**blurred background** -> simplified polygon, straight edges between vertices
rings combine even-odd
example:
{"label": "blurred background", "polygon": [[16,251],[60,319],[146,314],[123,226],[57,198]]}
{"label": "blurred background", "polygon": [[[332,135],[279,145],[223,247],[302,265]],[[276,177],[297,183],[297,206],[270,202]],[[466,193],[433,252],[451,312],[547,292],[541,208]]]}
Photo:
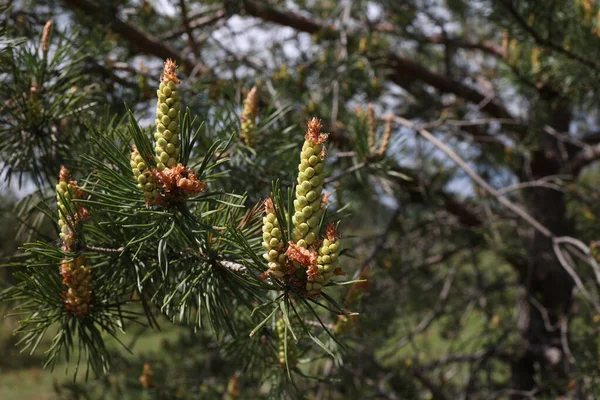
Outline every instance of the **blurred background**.
{"label": "blurred background", "polygon": [[[298,147],[309,117],[319,117],[330,136],[327,187],[332,206],[349,213],[342,226],[348,277],[369,279],[336,292],[340,302],[360,316],[340,319],[333,327],[348,346],[341,366],[327,359],[310,365],[310,373],[330,381],[296,380],[298,398],[319,399],[371,398],[408,399],[599,398],[598,373],[600,306],[600,278],[595,241],[598,237],[600,132],[598,126],[600,59],[600,5],[594,0],[204,0],[35,0],[4,0],[0,20],[0,214],[0,288],[10,287],[20,244],[36,239],[57,240],[54,222],[35,210],[40,203],[52,204],[56,171],[67,160],[92,149],[84,134],[90,126],[100,128],[125,115],[125,102],[145,126],[152,125],[162,61],[170,57],[178,62],[185,105],[210,127],[214,139],[229,137],[238,127],[244,100],[252,87],[257,86],[260,107],[258,141],[252,154],[261,162],[249,168],[241,149],[234,158],[228,189],[249,193],[248,206],[268,196],[273,178],[289,185],[295,173]],[[262,383],[248,378],[234,359],[224,358],[208,334],[162,320],[161,330],[134,329],[123,339],[131,354],[114,345],[114,366],[109,376],[74,381],[60,362],[53,371],[42,368],[43,349],[20,353],[12,332],[18,323],[10,304],[2,303],[0,327],[0,399],[270,398]]]}

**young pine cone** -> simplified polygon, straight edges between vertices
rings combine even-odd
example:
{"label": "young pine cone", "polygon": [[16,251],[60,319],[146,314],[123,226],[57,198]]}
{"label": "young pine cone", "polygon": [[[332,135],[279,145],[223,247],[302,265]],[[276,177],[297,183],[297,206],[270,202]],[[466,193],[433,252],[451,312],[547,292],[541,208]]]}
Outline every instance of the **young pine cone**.
{"label": "young pine cone", "polygon": [[63,282],[68,288],[64,293],[65,309],[69,312],[73,313],[76,317],[81,318],[85,317],[89,313],[91,306],[92,295],[91,280],[91,272],[89,267],[85,266],[86,262],[84,256],[80,256],[71,261],[64,260],[61,266],[61,274],[63,278]]}
{"label": "young pine cone", "polygon": [[318,250],[317,265],[318,272],[312,276],[308,276],[306,287],[308,294],[317,294],[323,286],[327,284],[333,275],[337,265],[340,248],[339,247],[339,239],[336,233],[334,224],[330,223],[327,227],[326,236]]}
{"label": "young pine cone", "polygon": [[306,247],[311,244],[318,238],[318,225],[320,221],[321,211],[321,202],[324,179],[324,166],[325,150],[323,144],[327,140],[327,135],[321,133],[321,123],[316,117],[308,122],[308,128],[301,154],[296,190],[296,198],[294,201],[295,212],[292,219],[294,227],[292,234],[294,240],[299,247]]}
{"label": "young pine cone", "polygon": [[269,273],[279,278],[283,277],[285,273],[284,270],[285,255],[284,248],[284,244],[279,223],[276,217],[273,203],[271,199],[267,199],[265,203],[265,209],[266,213],[263,219],[263,246],[265,250],[264,257],[267,260],[269,269]]}
{"label": "young pine cone", "polygon": [[80,204],[75,204],[72,200],[79,199],[83,196],[83,192],[77,187],[77,182],[70,180],[70,174],[67,168],[62,166],[59,175],[59,181],[56,187],[56,195],[59,217],[58,222],[60,230],[59,235],[63,243],[63,250],[70,251],[75,242],[75,235],[73,231],[77,224],[89,216],[88,211]]}
{"label": "young pine cone", "polygon": [[164,65],[164,69],[159,88],[157,91],[158,98],[156,116],[156,131],[154,135],[156,142],[155,149],[157,168],[159,172],[164,170],[167,167],[174,167],[178,162],[180,150],[179,131],[179,116],[181,105],[179,99],[179,94],[177,84],[181,81],[177,78],[176,69],[176,65],[171,59],[167,59]]}
{"label": "young pine cone", "polygon": [[137,182],[137,186],[143,191],[144,198],[147,204],[152,204],[159,198],[159,193],[156,181],[156,177],[152,172],[135,146],[134,147],[131,156],[131,160],[130,165],[131,165],[133,174]]}

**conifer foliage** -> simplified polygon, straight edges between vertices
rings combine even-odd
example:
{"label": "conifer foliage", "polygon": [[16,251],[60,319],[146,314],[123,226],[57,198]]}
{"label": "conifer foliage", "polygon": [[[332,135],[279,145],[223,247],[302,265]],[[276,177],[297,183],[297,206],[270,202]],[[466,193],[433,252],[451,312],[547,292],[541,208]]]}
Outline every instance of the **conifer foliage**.
{"label": "conifer foliage", "polygon": [[[88,133],[93,143],[81,157],[79,183],[73,180],[67,167],[61,166],[56,190],[60,246],[41,242],[27,244],[24,249],[29,258],[19,275],[21,282],[4,293],[7,301],[32,298],[19,305],[25,317],[20,321],[24,347],[37,347],[46,334],[61,321],[46,362],[52,363],[75,352],[94,352],[86,364],[98,375],[110,369],[110,355],[99,332],[103,329],[116,339],[134,324],[155,325],[158,312],[172,320],[202,327],[208,325],[220,341],[224,332],[238,340],[253,341],[256,334],[264,338],[263,349],[238,354],[246,364],[261,352],[264,358],[284,369],[279,373],[290,378],[297,372],[296,344],[304,337],[312,339],[312,345],[305,341],[306,349],[339,357],[335,348],[319,339],[327,329],[323,322],[318,333],[304,323],[309,315],[318,316],[315,306],[330,307],[344,313],[331,298],[321,296],[321,289],[331,284],[332,266],[340,250],[330,226],[325,230],[322,200],[326,134],[321,133],[321,123],[316,117],[310,120],[301,157],[294,206],[288,210],[277,182],[273,182],[271,197],[265,203],[266,214],[262,220],[262,242],[265,252],[262,258],[259,207],[246,210],[247,196],[227,192],[220,182],[227,179],[232,134],[228,141],[201,141],[205,132],[188,111],[182,112],[181,83],[174,60],[166,59],[158,85],[156,118],[152,136],[136,122],[133,111],[128,110],[128,122],[113,121]],[[241,120],[244,144],[249,145],[251,135],[255,135],[257,111],[256,88],[250,92]],[[146,362],[140,381],[145,388],[152,387],[151,365]],[[62,279],[63,289],[56,283],[59,275]]]}
{"label": "conifer foliage", "polygon": [[[14,192],[18,201],[9,216],[19,227],[0,232],[16,254],[0,254],[0,300],[9,310],[19,349],[44,357],[46,368],[67,368],[70,382],[56,387],[62,397],[87,398],[310,399],[383,398],[390,399],[599,398],[598,349],[600,328],[597,163],[600,158],[598,101],[600,6],[597,1],[277,0],[118,0],[9,0],[0,5],[0,178],[3,192]],[[161,342],[140,354],[138,344],[160,330]]]}

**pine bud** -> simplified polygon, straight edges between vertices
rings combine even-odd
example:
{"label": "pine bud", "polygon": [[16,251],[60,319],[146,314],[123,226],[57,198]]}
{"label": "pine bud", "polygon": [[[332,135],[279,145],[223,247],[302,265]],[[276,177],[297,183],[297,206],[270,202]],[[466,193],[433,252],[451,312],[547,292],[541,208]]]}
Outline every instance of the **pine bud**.
{"label": "pine bud", "polygon": [[366,52],[367,46],[367,38],[365,37],[361,37],[359,41],[359,50],[360,54],[364,54]]}
{"label": "pine bud", "polygon": [[148,389],[154,387],[153,374],[151,367],[151,364],[147,361],[144,365],[142,374],[139,378],[139,381],[144,389]]}
{"label": "pine bud", "polygon": [[531,62],[532,70],[534,73],[539,71],[540,61],[540,50],[538,47],[534,47],[531,52]]}
{"label": "pine bud", "polygon": [[256,139],[256,120],[258,113],[258,103],[257,88],[255,85],[248,94],[244,102],[244,107],[241,116],[241,125],[240,138],[247,146],[253,147]]}
{"label": "pine bud", "polygon": [[59,181],[56,187],[56,194],[58,213],[58,222],[60,230],[59,236],[63,242],[63,250],[70,251],[75,241],[75,236],[74,231],[78,223],[86,219],[89,215],[88,211],[80,204],[76,204],[72,201],[83,197],[83,192],[77,186],[77,182],[70,180],[70,174],[68,169],[63,166],[59,173]]}
{"label": "pine bud", "polygon": [[336,335],[340,335],[345,333],[349,331],[352,326],[356,321],[356,316],[349,316],[341,314],[337,315],[337,320],[333,330]]}
{"label": "pine bud", "polygon": [[48,20],[45,25],[42,33],[41,42],[41,49],[44,56],[47,54],[49,46],[49,42],[52,30],[53,22],[52,20]]}
{"label": "pine bud", "polygon": [[178,83],[180,82],[177,76],[176,69],[177,67],[174,61],[167,59],[165,63],[160,85],[157,94],[158,98],[156,115],[155,150],[157,168],[159,172],[177,165],[180,151],[179,126],[179,116],[181,105],[179,99]]}
{"label": "pine bud", "polygon": [[267,199],[265,203],[265,215],[263,218],[263,246],[265,250],[263,257],[268,261],[269,273],[279,278],[283,277],[285,273],[284,268],[285,258],[284,243],[280,226],[276,216],[274,206],[271,199]]}
{"label": "pine bud", "polygon": [[502,54],[504,58],[504,59],[508,59],[509,53],[509,48],[510,36],[508,30],[505,29],[503,32],[502,41]]}
{"label": "pine bud", "polygon": [[368,106],[367,112],[368,134],[368,142],[369,148],[372,152],[373,151],[375,147],[375,131],[376,127],[375,126],[375,122],[374,107],[372,103],[369,103]]}
{"label": "pine bud", "polygon": [[321,210],[321,198],[325,176],[324,167],[325,149],[323,145],[327,138],[327,134],[321,133],[321,123],[316,117],[308,122],[308,128],[301,154],[296,189],[296,197],[294,201],[295,212],[292,219],[294,227],[292,234],[294,240],[298,246],[306,248],[317,240]]}
{"label": "pine bud", "polygon": [[150,168],[137,149],[134,144],[130,163],[135,180],[137,181],[137,187],[142,190],[145,201],[148,205],[156,204],[160,195],[156,181],[156,176]]}
{"label": "pine bud", "polygon": [[233,400],[238,399],[240,395],[239,380],[238,376],[234,375],[229,380],[227,388],[226,399],[229,400]]}
{"label": "pine bud", "polygon": [[521,48],[519,44],[516,39],[511,39],[509,43],[508,61],[509,65],[514,66],[515,66],[518,60],[521,52]]}
{"label": "pine bud", "polygon": [[286,368],[286,346],[287,348],[287,365],[289,368],[293,368],[297,365],[296,350],[296,346],[291,334],[289,332],[286,339],[286,327],[283,318],[280,318],[277,322],[276,327],[278,339],[278,355],[279,363],[282,368]]}
{"label": "pine bud", "polygon": [[309,295],[318,294],[323,286],[327,284],[336,271],[340,248],[339,243],[339,239],[335,230],[335,225],[331,222],[326,229],[326,237],[322,242],[318,250],[316,270],[308,270],[307,277],[306,290]]}
{"label": "pine bud", "polygon": [[88,314],[91,308],[92,293],[91,280],[91,272],[89,268],[85,266],[86,262],[84,256],[80,256],[71,261],[63,260],[61,267],[61,274],[63,278],[63,283],[69,288],[63,293],[65,305],[65,310],[72,313],[78,318],[83,318]]}
{"label": "pine bud", "polygon": [[389,114],[386,119],[386,123],[384,133],[380,147],[377,153],[379,156],[383,156],[387,150],[391,136],[393,124],[393,115]]}

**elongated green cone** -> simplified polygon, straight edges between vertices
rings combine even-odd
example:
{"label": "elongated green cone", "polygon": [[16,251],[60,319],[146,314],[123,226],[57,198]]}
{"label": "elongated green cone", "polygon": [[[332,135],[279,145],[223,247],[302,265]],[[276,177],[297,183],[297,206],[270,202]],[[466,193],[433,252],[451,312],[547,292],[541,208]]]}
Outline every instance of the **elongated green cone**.
{"label": "elongated green cone", "polygon": [[294,202],[295,213],[292,218],[294,227],[292,234],[294,240],[298,246],[306,248],[317,240],[318,236],[318,225],[320,221],[321,213],[321,201],[324,179],[324,163],[325,153],[323,144],[327,138],[327,134],[322,134],[321,129],[322,125],[317,118],[313,118],[308,123],[308,128],[301,154],[300,163],[298,167],[299,173],[297,178],[296,195]]}
{"label": "elongated green cone", "polygon": [[329,282],[337,266],[340,248],[339,247],[339,239],[336,233],[334,224],[330,223],[327,227],[326,232],[326,236],[318,250],[317,265],[318,273],[309,275],[306,287],[308,294],[315,294],[319,292],[321,288]]}
{"label": "elongated green cone", "polygon": [[[286,364],[290,368],[295,367],[297,363],[296,350],[296,346],[294,341],[290,332],[288,332],[286,339],[286,329],[285,324],[283,318],[280,318],[277,322],[276,327],[278,339],[278,353],[279,363],[281,367],[286,367]],[[287,348],[287,364],[286,361],[286,346]]]}
{"label": "elongated green cone", "polygon": [[156,116],[156,131],[154,134],[155,142],[155,151],[157,168],[159,172],[177,165],[179,158],[180,150],[179,127],[179,116],[181,105],[179,99],[178,85],[180,81],[177,77],[176,69],[176,65],[171,59],[167,59],[164,65],[164,69],[159,88],[157,91],[158,98]]}
{"label": "elongated green cone", "polygon": [[150,169],[134,145],[131,155],[131,160],[130,165],[131,165],[133,174],[137,182],[138,188],[143,191],[144,198],[147,204],[153,204],[155,200],[159,198],[159,193],[155,175],[151,173]]}
{"label": "elongated green cone", "polygon": [[285,273],[284,268],[285,257],[284,244],[279,223],[276,217],[272,199],[268,199],[265,203],[265,209],[266,213],[263,219],[263,246],[265,250],[264,257],[267,260],[269,269],[269,273],[279,278],[283,277]]}

